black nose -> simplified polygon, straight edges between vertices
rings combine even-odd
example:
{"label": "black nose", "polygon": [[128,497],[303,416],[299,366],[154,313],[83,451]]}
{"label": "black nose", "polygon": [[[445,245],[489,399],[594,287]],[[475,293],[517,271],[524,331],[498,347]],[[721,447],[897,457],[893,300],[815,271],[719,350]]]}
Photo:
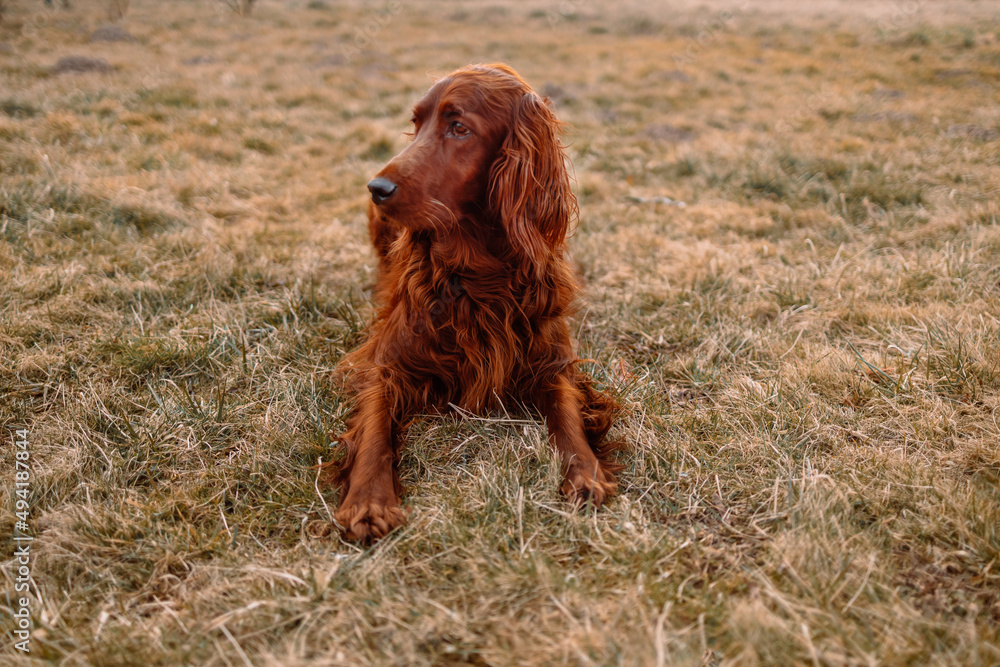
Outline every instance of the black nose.
{"label": "black nose", "polygon": [[376,204],[380,204],[392,197],[397,190],[397,185],[391,181],[383,177],[376,177],[369,182],[367,186],[372,195],[372,199]]}

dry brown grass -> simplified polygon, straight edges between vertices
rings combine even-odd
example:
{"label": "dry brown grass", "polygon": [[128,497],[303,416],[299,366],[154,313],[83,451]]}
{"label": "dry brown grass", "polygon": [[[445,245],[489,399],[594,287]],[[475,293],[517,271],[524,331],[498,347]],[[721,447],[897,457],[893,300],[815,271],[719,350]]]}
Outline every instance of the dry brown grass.
{"label": "dry brown grass", "polygon": [[[604,9],[595,2],[396,5],[266,0],[245,20],[210,2],[133,2],[123,25],[136,41],[89,42],[106,13],[98,3],[48,11],[26,0],[13,4],[0,31],[0,415],[8,443],[16,426],[31,431],[34,533],[32,654],[20,657],[5,639],[6,661],[76,664],[1000,664],[1000,320],[1000,125],[998,11],[986,3],[741,3]],[[582,355],[630,408],[619,432],[632,443],[620,498],[595,514],[576,514],[556,495],[558,471],[538,422],[515,411],[485,420],[429,419],[413,428],[402,464],[411,524],[370,550],[344,544],[326,530],[333,495],[319,496],[311,466],[327,456],[350,402],[331,374],[340,356],[358,342],[369,314],[373,262],[364,225],[365,181],[403,144],[409,108],[435,76],[468,62],[506,60],[551,97],[575,129],[570,141],[583,217],[571,250],[589,285],[576,324]],[[14,529],[13,455],[0,462],[0,532]],[[12,544],[3,550],[7,608],[14,604]],[[97,59],[58,75],[55,64],[67,55]],[[688,203],[682,208],[652,201],[663,195]]]}

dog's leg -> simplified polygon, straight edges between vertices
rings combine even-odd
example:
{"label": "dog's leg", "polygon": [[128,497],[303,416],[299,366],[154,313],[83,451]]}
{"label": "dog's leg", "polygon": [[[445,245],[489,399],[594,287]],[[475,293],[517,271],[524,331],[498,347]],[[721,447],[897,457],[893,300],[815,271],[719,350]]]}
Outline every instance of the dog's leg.
{"label": "dog's leg", "polygon": [[341,490],[341,499],[335,517],[347,538],[367,542],[382,537],[405,522],[405,516],[400,508],[398,478],[395,469],[397,454],[395,430],[399,422],[392,419],[383,388],[374,382],[359,392],[358,406],[341,441],[345,455],[340,465],[339,478]]}
{"label": "dog's leg", "polygon": [[617,491],[616,479],[610,469],[600,461],[588,441],[582,411],[584,398],[573,379],[562,373],[543,394],[541,403],[548,425],[550,442],[558,452],[562,460],[564,479],[561,490],[573,504],[591,503],[595,506],[599,506]]}

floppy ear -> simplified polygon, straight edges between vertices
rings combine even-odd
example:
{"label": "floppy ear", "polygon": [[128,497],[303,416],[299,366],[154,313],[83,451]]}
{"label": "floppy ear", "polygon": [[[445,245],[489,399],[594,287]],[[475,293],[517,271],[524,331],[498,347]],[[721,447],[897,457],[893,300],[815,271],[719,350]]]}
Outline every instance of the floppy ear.
{"label": "floppy ear", "polygon": [[570,222],[577,212],[576,200],[570,189],[564,154],[558,138],[560,123],[546,103],[535,93],[527,92],[518,100],[506,138],[491,169],[489,196],[490,208],[501,221],[509,241],[518,253],[539,268],[546,255],[564,241]]}

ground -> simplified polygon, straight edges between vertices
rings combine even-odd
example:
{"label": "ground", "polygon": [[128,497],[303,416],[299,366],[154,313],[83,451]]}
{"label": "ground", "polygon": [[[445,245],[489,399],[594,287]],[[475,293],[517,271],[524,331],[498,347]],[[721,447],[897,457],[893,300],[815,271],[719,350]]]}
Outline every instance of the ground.
{"label": "ground", "polygon": [[[245,18],[210,0],[163,3],[135,0],[111,31],[103,2],[8,1],[0,31],[0,432],[0,534],[10,535],[23,517],[31,533],[30,654],[14,648],[18,568],[13,541],[2,546],[4,663],[73,665],[406,664],[536,665],[1000,664],[1000,204],[1000,6],[984,2],[734,2],[601,4],[588,0],[445,3],[261,0]],[[370,321],[374,261],[365,226],[366,182],[405,143],[410,107],[437,77],[468,62],[508,61],[553,102],[563,120],[582,214],[569,251],[586,285],[572,326],[586,369],[627,407],[615,433],[630,443],[617,499],[598,511],[575,512],[558,494],[559,471],[537,417],[516,410],[479,418],[429,417],[412,426],[401,465],[409,525],[370,549],[343,542],[328,528],[337,493],[317,485],[315,464],[328,460],[351,401],[333,370]],[[16,506],[16,452],[30,469],[26,508]]]}

